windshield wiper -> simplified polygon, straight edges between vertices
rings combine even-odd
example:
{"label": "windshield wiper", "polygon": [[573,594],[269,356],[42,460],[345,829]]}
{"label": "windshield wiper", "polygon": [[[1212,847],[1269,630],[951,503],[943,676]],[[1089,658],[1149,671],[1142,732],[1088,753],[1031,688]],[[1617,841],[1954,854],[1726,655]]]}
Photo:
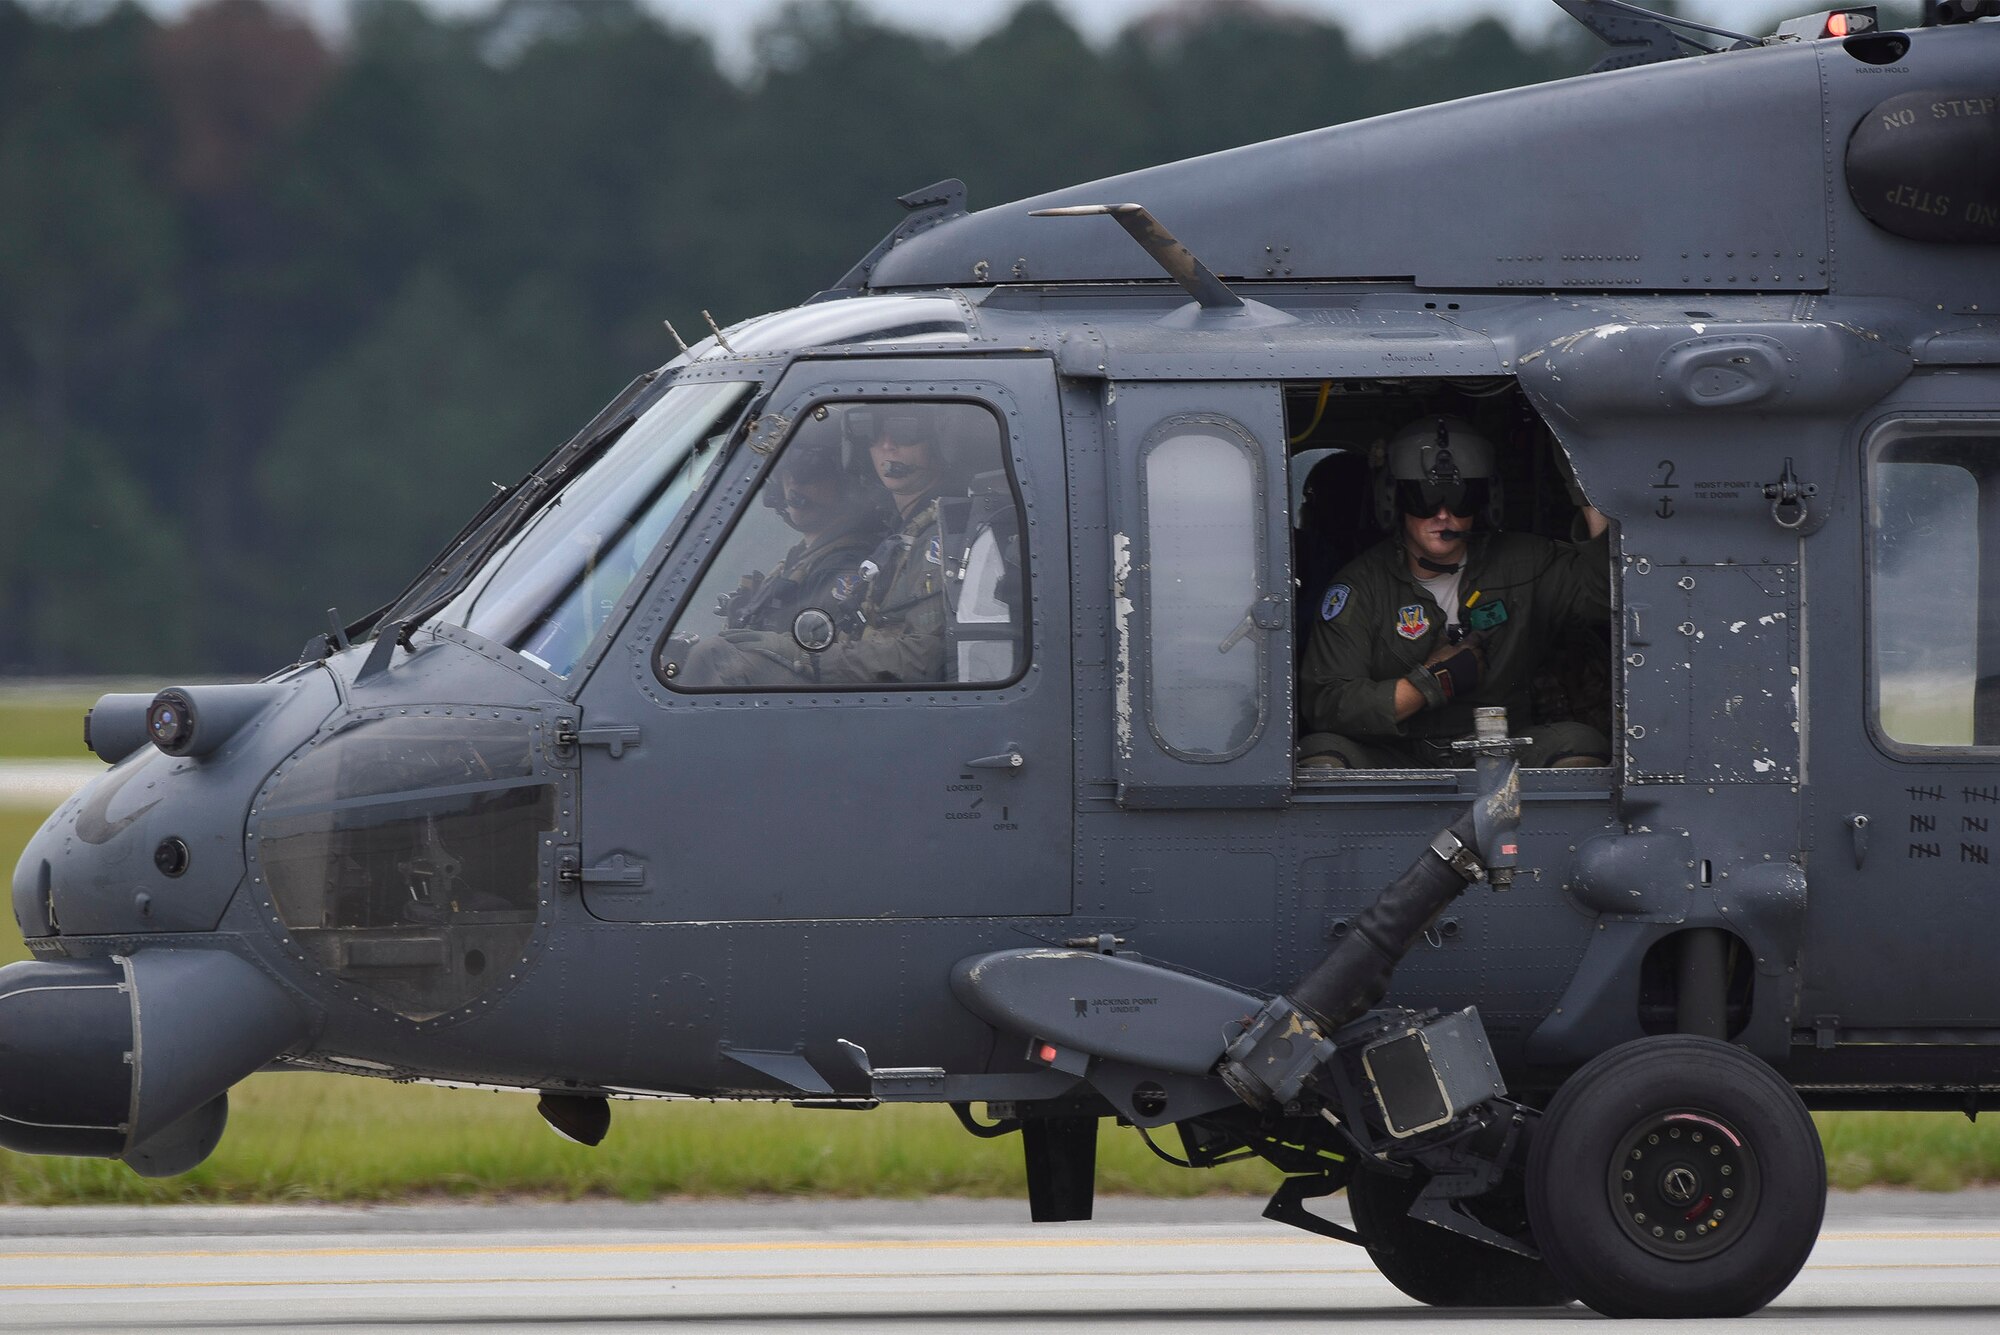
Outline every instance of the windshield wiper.
{"label": "windshield wiper", "polygon": [[404,611],[405,599],[376,622],[374,646],[356,677],[357,685],[386,668],[397,644],[412,650],[411,633],[437,615],[459,595],[472,574],[504,543],[537,508],[552,484],[536,474],[499,497],[484,512],[492,529],[485,537],[466,547],[432,585],[430,594],[412,611]]}

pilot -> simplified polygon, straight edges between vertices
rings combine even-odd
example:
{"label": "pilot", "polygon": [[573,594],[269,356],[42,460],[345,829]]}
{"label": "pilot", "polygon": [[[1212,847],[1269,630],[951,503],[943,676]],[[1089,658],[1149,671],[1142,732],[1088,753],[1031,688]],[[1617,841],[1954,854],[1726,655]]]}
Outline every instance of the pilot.
{"label": "pilot", "polygon": [[871,465],[895,508],[892,532],[862,566],[866,589],[858,633],[843,638],[818,656],[820,679],[853,682],[935,682],[944,680],[946,603],[943,541],[939,502],[950,481],[940,438],[939,408],[921,403],[848,408],[846,427],[851,438],[866,439]]}
{"label": "pilot", "polygon": [[807,607],[825,609],[837,620],[858,612],[865,587],[860,566],[881,538],[883,519],[842,464],[839,442],[796,441],[781,459],[762,497],[802,538],[768,574],[754,572],[731,594],[725,596],[720,607],[727,629],[791,633],[796,616]]}
{"label": "pilot", "polygon": [[[679,679],[682,685],[742,688],[828,684],[941,682],[946,659],[944,558],[938,502],[949,481],[938,438],[937,409],[924,405],[898,404],[847,407],[843,428],[849,442],[866,448],[871,468],[893,508],[892,531],[856,567],[859,605],[830,623],[838,633],[818,649],[803,644],[788,623],[783,630],[730,629],[694,645]],[[837,578],[828,591],[843,608],[858,600]]]}
{"label": "pilot", "polygon": [[1608,522],[1593,506],[1581,511],[1588,540],[1568,545],[1529,535],[1476,529],[1476,519],[1490,507],[1494,447],[1460,419],[1432,416],[1411,424],[1388,441],[1385,463],[1400,524],[1390,537],[1347,564],[1321,594],[1301,670],[1301,695],[1307,735],[1301,743],[1301,765],[1340,768],[1467,767],[1472,759],[1451,744],[1472,734],[1475,707],[1505,706],[1511,733],[1531,739],[1518,758],[1525,767],[1608,765],[1612,748],[1603,733],[1580,722],[1536,722],[1532,710],[1532,676],[1570,625],[1605,626],[1609,616]]}

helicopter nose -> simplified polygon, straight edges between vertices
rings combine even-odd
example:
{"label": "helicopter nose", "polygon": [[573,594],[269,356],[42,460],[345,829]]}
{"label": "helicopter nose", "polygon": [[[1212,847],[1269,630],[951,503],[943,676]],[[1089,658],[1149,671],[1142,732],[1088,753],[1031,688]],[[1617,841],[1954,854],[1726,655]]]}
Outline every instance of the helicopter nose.
{"label": "helicopter nose", "polygon": [[[184,686],[149,695],[106,696],[93,708],[89,724],[92,740],[118,761],[63,803],[28,843],[12,874],[12,907],[22,934],[30,943],[63,937],[205,932],[216,928],[245,877],[244,817],[259,784],[301,740],[311,736],[339,703],[337,686],[326,672],[309,671],[248,687]],[[136,741],[140,720],[164,698],[177,728],[168,751],[156,737]]]}
{"label": "helicopter nose", "polygon": [[304,1014],[279,987],[246,961],[219,949],[167,948],[101,958],[26,961],[0,968],[0,1146],[17,1152],[121,1159],[145,1176],[167,1176],[192,1169],[213,1149],[226,1119],[226,1091],[232,1084],[305,1041],[310,1030]]}

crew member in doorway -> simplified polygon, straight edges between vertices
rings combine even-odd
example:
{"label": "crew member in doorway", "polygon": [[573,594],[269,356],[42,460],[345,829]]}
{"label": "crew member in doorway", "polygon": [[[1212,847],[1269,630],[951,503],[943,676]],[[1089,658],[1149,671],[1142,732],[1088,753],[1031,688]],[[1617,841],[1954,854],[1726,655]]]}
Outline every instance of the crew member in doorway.
{"label": "crew member in doorway", "polygon": [[1612,751],[1607,737],[1586,723],[1535,721],[1530,680],[1570,624],[1603,626],[1608,621],[1610,584],[1606,518],[1592,506],[1581,511],[1588,539],[1575,545],[1476,527],[1493,498],[1494,448],[1464,421],[1434,416],[1412,423],[1388,441],[1385,464],[1400,524],[1390,537],[1349,563],[1322,593],[1300,674],[1305,733],[1300,764],[1340,768],[1469,767],[1472,758],[1451,745],[1471,735],[1477,706],[1505,706],[1511,732],[1532,739],[1517,759],[1528,767],[1607,765]]}

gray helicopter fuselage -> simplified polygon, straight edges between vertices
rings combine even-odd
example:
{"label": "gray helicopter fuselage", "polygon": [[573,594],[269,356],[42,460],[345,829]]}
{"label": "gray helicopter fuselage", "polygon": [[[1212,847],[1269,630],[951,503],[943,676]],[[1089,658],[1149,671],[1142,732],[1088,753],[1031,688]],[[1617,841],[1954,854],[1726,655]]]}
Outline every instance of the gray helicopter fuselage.
{"label": "gray helicopter fuselage", "polygon": [[[1136,173],[973,214],[944,188],[829,294],[706,340],[636,390],[619,421],[700,389],[718,435],[564,655],[447,613],[290,667],[214,751],[177,757],[145,743],[54,813],[14,872],[14,911],[39,968],[219,953],[249,964],[242,1005],[285,1014],[251,1062],[558,1091],[971,1101],[1059,1099],[1077,1083],[954,996],[953,966],[988,951],[1103,944],[1264,997],[1302,975],[1476,790],[1474,770],[1301,771],[1299,658],[1321,591],[1296,615],[1298,449],[1360,450],[1392,412],[1463,400],[1523,429],[1513,486],[1575,491],[1613,521],[1613,613],[1600,650],[1616,753],[1610,766],[1525,771],[1517,876],[1455,902],[1398,969],[1389,1000],[1418,1009],[1477,1006],[1510,1083],[1543,1090],[1605,1048],[1674,1023],[1674,940],[1708,930],[1730,943],[1728,1034],[1822,1103],[1979,1105],[2000,1083],[2000,976],[1978,957],[2000,820],[2000,598],[2000,220],[1982,224],[1980,187],[1857,185],[1851,141],[1993,114],[2000,27],[1982,24],[1879,44],[1795,43],[1609,73],[1395,115]],[[790,439],[819,413],[912,404],[978,409],[999,425],[995,491],[1016,532],[1007,666],[983,678],[690,686],[674,645]],[[1196,304],[1109,220],[1033,214],[1036,209],[1140,201],[1245,301],[1237,308]],[[1936,505],[1952,532],[1907,532],[1884,505],[1938,481],[1952,471],[1965,499]],[[1883,707],[1937,677],[1966,718],[1936,735]],[[1073,997],[1079,1013],[1140,1016],[1163,1001],[1142,991]],[[1929,607],[1898,545],[1939,543]],[[201,1018],[158,1020],[176,1043],[198,1046]],[[1902,235],[1950,213],[1967,237]],[[122,964],[141,1028],[148,976]],[[167,1122],[206,1093],[157,1094]],[[1938,667],[1924,627],[1965,653]]]}

